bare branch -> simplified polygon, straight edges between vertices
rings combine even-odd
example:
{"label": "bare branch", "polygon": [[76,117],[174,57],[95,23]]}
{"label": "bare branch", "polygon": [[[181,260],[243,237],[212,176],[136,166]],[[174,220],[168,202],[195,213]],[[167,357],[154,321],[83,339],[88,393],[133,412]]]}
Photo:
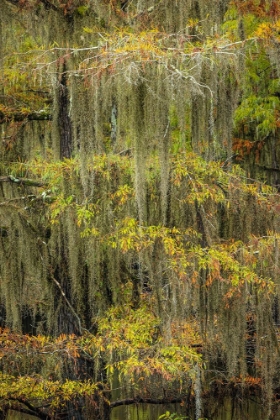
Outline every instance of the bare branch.
{"label": "bare branch", "polygon": [[[48,420],[49,416],[33,405],[28,401],[25,399],[9,397],[9,401],[13,401],[18,404],[15,405],[17,406],[12,406],[11,408],[16,411],[22,413],[31,415],[35,415],[41,419],[44,420]],[[29,409],[23,409],[22,405],[27,407]]]}
{"label": "bare branch", "polygon": [[167,404],[182,403],[184,399],[182,396],[178,398],[169,399],[167,398],[155,399],[157,398],[145,398],[139,397],[133,398],[129,398],[122,400],[118,400],[110,403],[110,409],[120,406],[136,404],[153,404],[158,405],[163,404]]}
{"label": "bare branch", "polygon": [[21,185],[31,186],[36,187],[41,187],[46,186],[46,183],[40,181],[36,181],[31,179],[23,178],[17,178],[11,175],[7,175],[9,176],[4,176],[0,177],[0,182],[8,182],[15,183]]}
{"label": "bare branch", "polygon": [[13,121],[17,122],[26,121],[24,120],[31,121],[35,120],[37,121],[44,120],[49,121],[47,120],[52,120],[52,115],[43,109],[42,111],[36,112],[30,112],[29,114],[18,112],[12,112],[4,113],[0,111],[0,124],[7,122]]}
{"label": "bare branch", "polygon": [[61,294],[63,298],[70,310],[72,314],[73,314],[77,321],[78,325],[79,334],[82,335],[82,331],[81,322],[79,317],[71,304],[67,298],[64,291],[63,290],[60,284],[52,274],[51,277],[51,278],[56,285],[60,291]]}

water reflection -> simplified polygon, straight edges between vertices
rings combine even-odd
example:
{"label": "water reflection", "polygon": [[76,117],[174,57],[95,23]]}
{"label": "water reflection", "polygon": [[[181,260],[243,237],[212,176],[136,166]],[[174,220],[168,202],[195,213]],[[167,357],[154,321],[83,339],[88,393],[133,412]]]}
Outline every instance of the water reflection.
{"label": "water reflection", "polygon": [[110,420],[157,420],[160,415],[164,413],[168,410],[172,413],[173,411],[178,413],[181,411],[180,408],[174,405],[170,406],[148,405],[142,404],[138,406],[133,405],[127,406],[117,407],[113,409],[111,415]]}
{"label": "water reflection", "polygon": [[[247,399],[242,401],[236,399],[224,398],[223,404],[213,401],[209,408],[208,419],[206,420],[268,420],[268,409],[259,401],[251,399]],[[186,415],[185,409],[178,404],[165,406],[157,405],[149,405],[139,404],[138,406],[134,405],[117,407],[112,410],[110,420],[157,420],[159,416],[167,411],[179,413],[183,415]],[[39,418],[10,410],[7,417],[7,420],[36,420]],[[280,410],[279,409],[270,417],[274,420],[280,420]],[[189,415],[188,420],[195,420],[195,417],[193,413],[188,413]]]}
{"label": "water reflection", "polygon": [[[230,398],[225,398],[222,403],[213,401],[209,407],[207,420],[268,420],[268,410],[261,402],[254,399],[247,399],[242,401]],[[187,416],[184,408],[179,405],[161,406],[143,405],[141,406],[137,406],[117,407],[112,411],[110,420],[157,420],[159,416],[167,411],[174,412]],[[280,420],[280,411],[278,408],[276,412],[273,413],[273,420]],[[188,413],[187,420],[196,420],[194,413]]]}
{"label": "water reflection", "polygon": [[11,410],[8,411],[7,420],[38,420],[38,417],[32,416],[27,414],[21,413]]}

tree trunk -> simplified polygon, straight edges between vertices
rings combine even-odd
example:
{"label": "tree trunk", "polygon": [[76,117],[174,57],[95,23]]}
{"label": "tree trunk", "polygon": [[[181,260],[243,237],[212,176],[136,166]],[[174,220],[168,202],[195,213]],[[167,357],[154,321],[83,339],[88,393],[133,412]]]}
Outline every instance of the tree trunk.
{"label": "tree trunk", "polygon": [[69,114],[69,94],[68,90],[67,81],[66,65],[64,63],[63,67],[63,71],[58,89],[59,89],[58,98],[58,105],[59,109],[58,118],[59,129],[60,141],[60,159],[66,158],[70,158],[72,153],[72,126]]}

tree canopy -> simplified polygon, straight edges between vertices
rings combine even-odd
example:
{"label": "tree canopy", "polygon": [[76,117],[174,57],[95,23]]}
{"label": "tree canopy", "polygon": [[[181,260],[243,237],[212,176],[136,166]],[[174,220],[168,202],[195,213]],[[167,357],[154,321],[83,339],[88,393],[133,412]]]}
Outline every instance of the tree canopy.
{"label": "tree canopy", "polygon": [[[0,17],[0,248],[0,363],[1,369],[0,410],[4,419],[10,409],[48,419],[68,417],[107,420],[113,408],[121,404],[179,402],[187,408],[196,405],[196,419],[212,416],[206,395],[232,386],[261,394],[268,408],[264,414],[268,420],[275,410],[279,385],[279,245],[280,21],[280,6],[278,0],[250,0],[246,1],[164,0],[3,0]],[[121,385],[118,399],[112,398],[117,377]]]}

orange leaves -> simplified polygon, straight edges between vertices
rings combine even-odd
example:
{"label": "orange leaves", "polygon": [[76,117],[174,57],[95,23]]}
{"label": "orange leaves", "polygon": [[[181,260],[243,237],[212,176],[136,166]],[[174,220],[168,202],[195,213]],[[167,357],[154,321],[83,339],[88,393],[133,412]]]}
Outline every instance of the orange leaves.
{"label": "orange leaves", "polygon": [[[201,337],[199,331],[199,326],[197,322],[193,320],[188,321],[184,320],[180,320],[175,318],[171,323],[170,327],[171,335],[170,343],[175,346],[180,346],[184,345],[193,346],[195,345],[197,349],[201,343]],[[168,344],[168,338],[166,337],[165,339]]]}
{"label": "orange leaves", "polygon": [[240,39],[241,32],[237,30],[241,20],[242,22],[242,41],[253,40],[257,43],[254,45],[258,47],[264,44],[266,48],[272,42],[279,41],[279,27],[280,5],[278,0],[233,0],[227,13],[228,19],[225,23],[224,27],[227,31],[229,38],[233,38],[235,40]]}
{"label": "orange leaves", "polygon": [[235,158],[237,162],[243,161],[243,158],[254,155],[255,157],[255,162],[259,163],[260,159],[261,153],[265,145],[265,141],[252,141],[248,139],[244,138],[245,139],[239,138],[234,138],[233,141],[233,150],[237,153],[236,158]]}
{"label": "orange leaves", "polygon": [[0,330],[0,359],[1,367],[0,380],[1,384],[0,395],[0,408],[9,403],[9,399],[22,399],[26,400],[31,404],[49,407],[52,411],[64,406],[65,401],[73,400],[81,396],[91,398],[97,390],[97,385],[90,381],[68,380],[64,381],[63,378],[64,367],[69,368],[69,363],[71,363],[73,371],[77,376],[80,374],[78,360],[85,354],[87,359],[95,358],[94,354],[98,346],[98,340],[92,348],[88,347],[89,338],[85,337],[78,337],[73,334],[69,335],[63,334],[56,338],[52,338],[40,335],[36,336],[21,335],[12,332],[7,329]]}
{"label": "orange leaves", "polygon": [[45,355],[50,355],[57,353],[65,354],[69,357],[75,358],[79,357],[79,347],[77,344],[77,338],[74,334],[68,336],[64,334],[60,335],[57,339],[51,339],[50,337],[41,335],[35,336],[23,335],[14,333],[7,329],[2,329],[0,332],[0,347],[1,357],[9,357],[17,353],[21,353],[22,355],[31,359]]}
{"label": "orange leaves", "polygon": [[233,3],[237,8],[239,12],[244,15],[249,13],[253,14],[258,17],[268,17],[272,18],[279,17],[280,13],[280,6],[278,0],[269,0],[271,1],[265,0],[234,0]]}
{"label": "orange leaves", "polygon": [[233,141],[233,150],[238,153],[237,157],[236,158],[237,160],[241,160],[242,159],[244,155],[249,155],[251,151],[254,147],[255,146],[255,142],[248,140],[238,138],[234,138]]}
{"label": "orange leaves", "polygon": [[245,375],[247,376],[232,377],[229,381],[235,385],[245,385],[249,387],[257,387],[262,386],[263,382],[262,378],[258,377],[253,377],[249,375]]}

